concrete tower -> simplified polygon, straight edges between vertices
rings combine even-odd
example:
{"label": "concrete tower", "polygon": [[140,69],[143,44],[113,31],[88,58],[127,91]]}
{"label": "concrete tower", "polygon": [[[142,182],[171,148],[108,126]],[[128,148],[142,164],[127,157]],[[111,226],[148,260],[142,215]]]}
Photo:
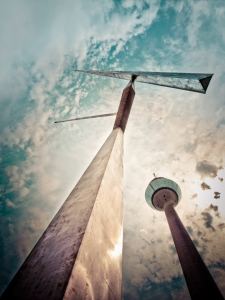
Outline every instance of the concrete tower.
{"label": "concrete tower", "polygon": [[176,212],[174,207],[178,204],[181,199],[182,195],[180,187],[173,181],[162,177],[159,177],[152,180],[147,187],[145,195],[146,200],[150,207],[157,210],[165,212],[170,229],[185,278],[189,291],[192,300],[209,300],[215,299],[220,300],[224,299],[200,255]]}

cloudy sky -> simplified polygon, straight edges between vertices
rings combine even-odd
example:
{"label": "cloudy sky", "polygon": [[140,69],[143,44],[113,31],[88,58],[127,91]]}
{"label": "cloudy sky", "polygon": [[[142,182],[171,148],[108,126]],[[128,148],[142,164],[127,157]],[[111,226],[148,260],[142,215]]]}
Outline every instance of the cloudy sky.
{"label": "cloudy sky", "polygon": [[123,259],[123,299],[174,299],[190,299],[164,213],[152,210],[146,203],[144,196],[145,190],[154,173],[175,180],[182,189],[183,197],[177,211],[225,297],[225,170],[224,136],[225,132],[225,0],[206,1],[114,0],[72,0],[56,1],[2,0],[0,6],[0,169],[0,279],[0,294],[4,290],[111,131],[114,121],[113,117],[58,124],[54,124],[55,120],[105,113],[116,112],[123,88],[128,84],[123,80],[76,73],[74,69],[126,70],[203,73],[214,73],[206,95],[140,83],[135,84],[136,94],[125,136],[124,179],[124,236]]}

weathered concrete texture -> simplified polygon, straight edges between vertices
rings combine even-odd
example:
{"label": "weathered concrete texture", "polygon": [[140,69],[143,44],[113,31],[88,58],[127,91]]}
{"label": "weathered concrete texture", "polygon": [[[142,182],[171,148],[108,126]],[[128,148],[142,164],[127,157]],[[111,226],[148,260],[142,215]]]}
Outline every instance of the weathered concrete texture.
{"label": "weathered concrete texture", "polygon": [[54,300],[69,299],[121,299],[121,277],[122,267],[121,263],[122,241],[122,186],[123,166],[122,162],[123,156],[123,131],[118,127],[110,135],[69,196],[11,282],[3,294],[1,300],[10,299],[37,300],[50,299]]}
{"label": "weathered concrete texture", "polygon": [[191,239],[173,207],[173,203],[168,203],[165,207],[165,211],[166,215],[172,235],[178,255],[184,275],[189,291],[192,300],[211,300],[213,299],[222,300],[224,299],[222,295],[202,259]]}
{"label": "weathered concrete texture", "polygon": [[126,126],[129,116],[130,112],[133,102],[135,94],[134,85],[135,84],[131,81],[130,81],[123,91],[119,107],[113,129],[120,127],[124,133]]}
{"label": "weathered concrete texture", "polygon": [[65,295],[63,299],[68,300],[77,299],[81,300],[86,299],[121,299],[122,267],[122,236],[123,232],[122,223],[123,214],[122,203],[122,185],[123,165],[122,161],[123,153],[123,133],[119,127],[118,129],[113,130],[117,132],[117,137],[97,196],[88,225],[73,269]]}

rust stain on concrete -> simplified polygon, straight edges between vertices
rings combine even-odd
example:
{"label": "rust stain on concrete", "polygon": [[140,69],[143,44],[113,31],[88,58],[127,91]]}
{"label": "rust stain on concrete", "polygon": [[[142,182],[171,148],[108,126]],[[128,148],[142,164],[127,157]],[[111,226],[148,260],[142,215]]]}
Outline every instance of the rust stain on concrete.
{"label": "rust stain on concrete", "polygon": [[126,126],[129,116],[135,95],[134,84],[132,81],[130,81],[123,91],[119,107],[113,129],[120,127],[124,133]]}

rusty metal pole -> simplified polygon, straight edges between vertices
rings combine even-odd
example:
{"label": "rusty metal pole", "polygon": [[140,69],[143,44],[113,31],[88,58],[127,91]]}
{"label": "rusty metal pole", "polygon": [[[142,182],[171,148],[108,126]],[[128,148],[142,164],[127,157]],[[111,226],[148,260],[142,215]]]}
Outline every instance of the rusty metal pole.
{"label": "rusty metal pole", "polygon": [[223,300],[224,299],[214,280],[211,275],[206,266],[194,244],[176,212],[173,203],[169,202],[164,208],[167,219],[171,232],[177,252],[184,275],[188,288],[190,295],[192,300],[210,300],[214,299],[219,300]]}

